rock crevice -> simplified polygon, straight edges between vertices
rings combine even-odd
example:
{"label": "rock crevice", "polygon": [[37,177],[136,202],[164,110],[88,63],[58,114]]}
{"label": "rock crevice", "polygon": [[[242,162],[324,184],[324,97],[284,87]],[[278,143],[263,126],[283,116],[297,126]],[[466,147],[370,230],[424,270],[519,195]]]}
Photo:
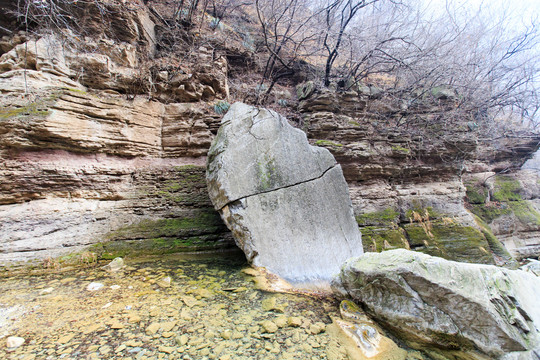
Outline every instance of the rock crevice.
{"label": "rock crevice", "polygon": [[295,183],[289,185],[285,185],[276,189],[266,190],[245,196],[239,199],[233,200],[222,207],[220,210],[226,206],[230,206],[232,202],[233,203],[238,202],[251,197],[260,195],[277,191],[284,189],[291,188],[304,184],[318,180],[324,177],[324,176],[338,165],[336,164],[323,171],[323,173],[318,176],[305,180]]}

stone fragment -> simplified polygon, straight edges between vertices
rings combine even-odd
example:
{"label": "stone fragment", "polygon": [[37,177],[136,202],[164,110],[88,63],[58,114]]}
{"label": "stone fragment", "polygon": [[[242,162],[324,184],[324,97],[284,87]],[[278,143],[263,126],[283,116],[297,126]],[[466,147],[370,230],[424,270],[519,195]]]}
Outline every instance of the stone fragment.
{"label": "stone fragment", "polygon": [[72,340],[75,335],[74,333],[69,333],[59,338],[57,342],[60,344],[65,344]]}
{"label": "stone fragment", "polygon": [[150,335],[156,334],[159,330],[161,326],[159,323],[153,322],[155,323],[151,323],[146,329],[146,333]]}
{"label": "stone fragment", "polygon": [[287,320],[289,326],[294,327],[299,327],[302,325],[303,321],[303,319],[299,317],[289,317]]}
{"label": "stone fragment", "polygon": [[287,120],[273,111],[236,103],[231,106],[209,151],[207,169],[207,181],[210,198],[234,236],[237,243],[253,265],[265,267],[270,271],[294,283],[314,283],[328,281],[346,259],[363,253],[361,237],[353,212],[347,186],[340,167],[327,149],[310,146],[304,133],[288,124]]}
{"label": "stone fragment", "polygon": [[54,290],[54,288],[53,287],[49,287],[40,291],[39,295],[44,295],[52,293]]}
{"label": "stone fragment", "polygon": [[123,329],[124,327],[124,325],[120,322],[117,320],[115,320],[111,325],[111,329],[116,329],[114,330]]}
{"label": "stone fragment", "polygon": [[316,335],[325,331],[326,330],[326,326],[325,324],[321,322],[316,322],[318,323],[312,324],[310,325],[308,330],[312,335]]}
{"label": "stone fragment", "polygon": [[277,301],[276,297],[272,296],[263,300],[261,304],[264,311],[269,311],[284,312],[284,310],[286,306],[286,304],[278,304]]}
{"label": "stone fragment", "polygon": [[165,332],[169,332],[175,327],[177,322],[175,321],[171,321],[167,322],[164,322],[160,324],[160,327],[161,331]]}
{"label": "stone fragment", "polygon": [[21,337],[13,336],[11,336],[7,338],[6,342],[6,346],[10,349],[14,349],[19,347],[23,345],[25,341],[25,339]]}
{"label": "stone fragment", "polygon": [[360,257],[348,260],[344,265],[340,274],[333,282],[335,291],[347,294],[363,305],[375,319],[396,328],[419,343],[430,343],[445,347],[449,342],[468,348],[472,344],[490,357],[497,358],[507,353],[528,351],[540,345],[540,307],[537,302],[540,297],[540,278],[519,270],[510,270],[490,265],[471,264],[454,262],[416,252],[400,249],[377,253],[367,253]]}
{"label": "stone fragment", "polygon": [[172,354],[170,353],[174,352],[175,348],[174,347],[164,346],[159,346],[158,349],[160,352],[168,353],[166,354]]}
{"label": "stone fragment", "polygon": [[281,315],[274,319],[274,323],[280,328],[286,327],[288,323],[288,319],[285,315]]}
{"label": "stone fragment", "polygon": [[97,291],[103,288],[105,286],[101,283],[95,282],[89,283],[86,289],[89,291]]}
{"label": "stone fragment", "polygon": [[182,301],[186,304],[186,306],[190,307],[190,308],[194,306],[198,303],[197,299],[196,299],[192,296],[187,295],[181,297]]}
{"label": "stone fragment", "polygon": [[269,320],[266,320],[261,323],[261,325],[266,333],[274,333],[278,330],[278,326],[273,322]]}
{"label": "stone fragment", "polygon": [[168,276],[163,278],[157,281],[157,285],[163,288],[167,288],[171,286],[171,277]]}
{"label": "stone fragment", "polygon": [[187,344],[189,340],[188,336],[184,334],[183,334],[176,338],[177,345],[178,344],[182,346],[183,346]]}
{"label": "stone fragment", "polygon": [[121,270],[124,266],[124,260],[120,257],[116,257],[118,258],[115,258],[108,264],[103,267],[103,269],[104,269],[111,272],[117,272]]}

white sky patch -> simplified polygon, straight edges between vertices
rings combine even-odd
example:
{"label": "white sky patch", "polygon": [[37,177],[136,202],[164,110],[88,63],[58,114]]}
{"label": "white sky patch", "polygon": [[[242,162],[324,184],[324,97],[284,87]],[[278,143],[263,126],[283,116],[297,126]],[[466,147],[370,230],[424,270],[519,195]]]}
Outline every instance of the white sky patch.
{"label": "white sky patch", "polygon": [[436,15],[442,15],[445,11],[447,2],[451,4],[450,8],[457,9],[458,13],[465,14],[474,15],[480,10],[486,16],[491,18],[491,20],[502,19],[512,28],[518,31],[523,30],[524,27],[529,27],[533,23],[540,24],[540,0],[521,0],[517,1],[499,0],[424,0],[428,11]]}

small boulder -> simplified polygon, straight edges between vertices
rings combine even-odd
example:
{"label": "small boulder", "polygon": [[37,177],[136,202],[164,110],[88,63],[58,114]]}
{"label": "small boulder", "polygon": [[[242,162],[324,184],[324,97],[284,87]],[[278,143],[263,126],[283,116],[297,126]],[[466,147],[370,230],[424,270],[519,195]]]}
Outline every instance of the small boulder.
{"label": "small boulder", "polygon": [[88,285],[86,289],[89,291],[97,291],[103,288],[104,286],[104,284],[97,282],[93,282],[89,284]]}
{"label": "small boulder", "polygon": [[278,326],[272,321],[270,320],[266,320],[262,322],[261,325],[264,330],[264,332],[269,333],[274,333],[278,330]]}

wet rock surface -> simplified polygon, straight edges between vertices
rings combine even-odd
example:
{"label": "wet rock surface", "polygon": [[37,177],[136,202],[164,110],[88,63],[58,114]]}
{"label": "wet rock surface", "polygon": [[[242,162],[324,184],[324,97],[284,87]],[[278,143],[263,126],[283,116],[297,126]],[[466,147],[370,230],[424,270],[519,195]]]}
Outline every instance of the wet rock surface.
{"label": "wet rock surface", "polygon": [[522,271],[512,270],[486,265],[458,263],[402,249],[387,251],[379,254],[367,253],[360,258],[348,260],[339,276],[334,282],[336,289],[349,295],[364,306],[376,320],[408,336],[411,341],[422,344],[434,344],[444,349],[450,350],[459,348],[482,352],[494,358],[513,352],[523,352],[536,348],[539,343],[540,308],[538,304],[540,284],[538,277]]}
{"label": "wet rock surface", "polygon": [[225,117],[209,152],[207,170],[207,179],[210,198],[250,262],[257,266],[262,266],[291,282],[312,282],[329,280],[339,269],[342,262],[348,258],[362,253],[361,236],[354,218],[347,186],[340,167],[327,149],[310,146],[304,133],[288,124],[285,118],[272,111],[237,103],[232,105]]}

